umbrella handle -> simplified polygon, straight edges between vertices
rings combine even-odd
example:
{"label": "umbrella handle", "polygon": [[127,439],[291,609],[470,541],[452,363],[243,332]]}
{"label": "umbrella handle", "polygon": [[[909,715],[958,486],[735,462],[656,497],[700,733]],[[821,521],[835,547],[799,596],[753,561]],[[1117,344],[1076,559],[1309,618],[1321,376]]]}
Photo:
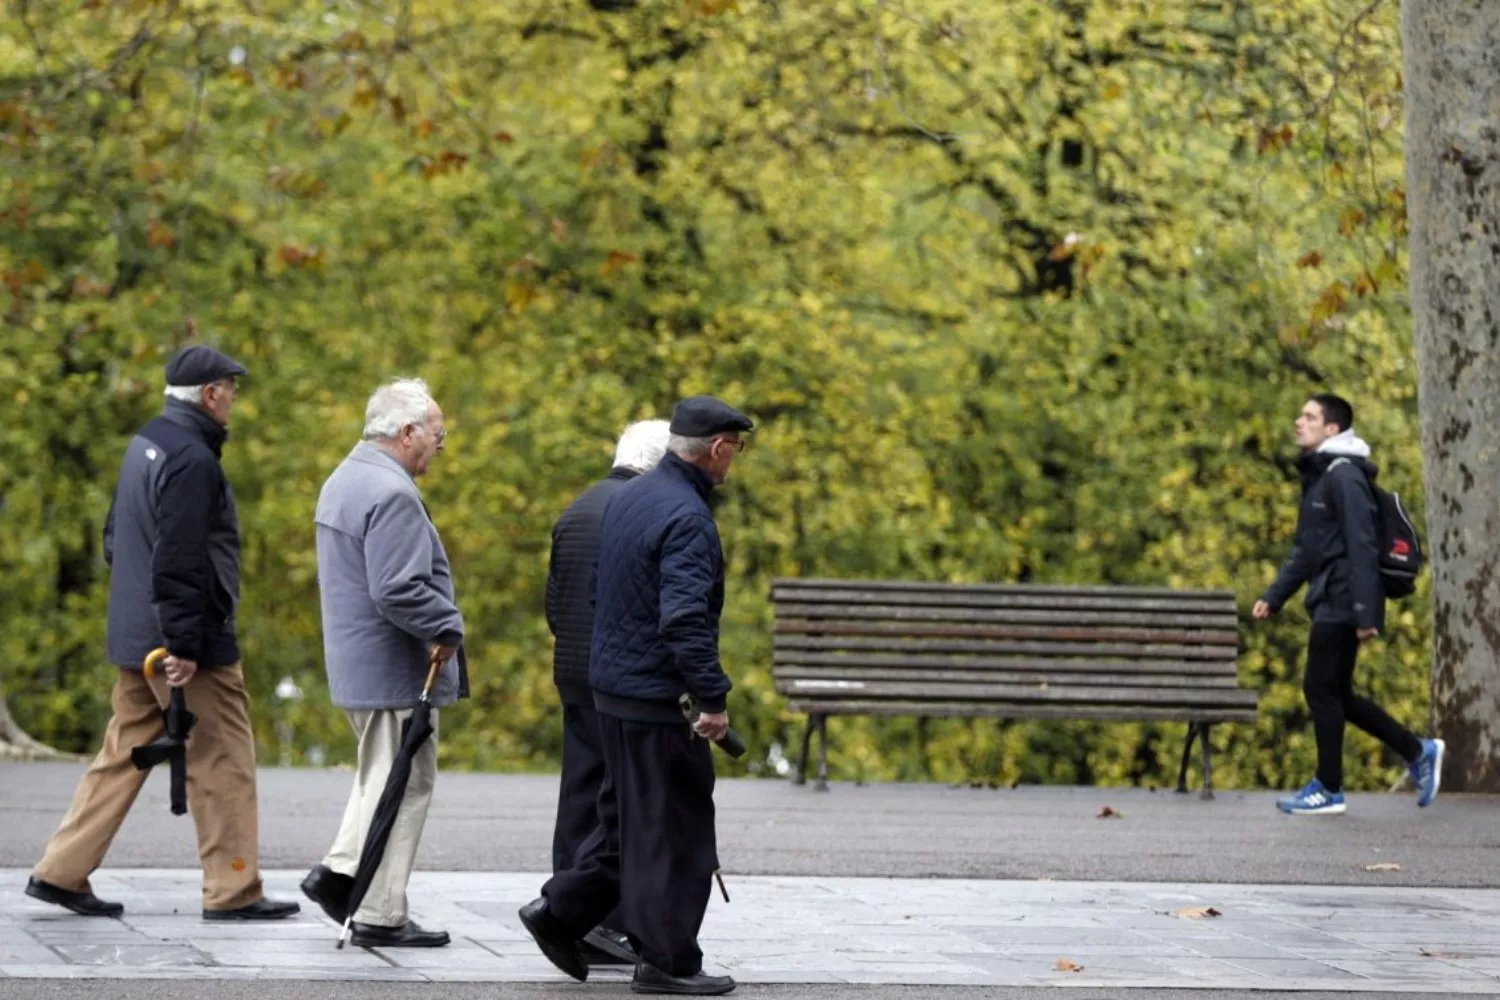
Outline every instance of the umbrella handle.
{"label": "umbrella handle", "polygon": [[143,674],[149,680],[154,677],[158,664],[170,656],[169,651],[163,647],[158,647],[150,652],[146,657],[143,663]]}
{"label": "umbrella handle", "polygon": [[425,681],[422,696],[423,700],[427,699],[435,685],[444,664],[445,663],[434,655],[431,659],[430,669]]}

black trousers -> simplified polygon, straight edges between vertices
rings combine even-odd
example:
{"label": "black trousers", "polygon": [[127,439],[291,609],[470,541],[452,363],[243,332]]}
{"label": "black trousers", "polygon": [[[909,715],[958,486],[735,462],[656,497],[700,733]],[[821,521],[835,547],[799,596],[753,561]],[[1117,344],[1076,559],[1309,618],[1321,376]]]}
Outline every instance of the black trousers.
{"label": "black trousers", "polygon": [[599,826],[588,836],[573,867],[556,873],[542,891],[554,916],[580,938],[618,906],[624,931],[629,934],[643,962],[673,976],[687,976],[701,971],[703,954],[696,943],[708,903],[717,858],[713,797],[715,776],[708,742],[694,737],[688,726],[632,722],[601,713],[596,716],[608,770],[598,802]]}
{"label": "black trousers", "polygon": [[[600,793],[606,779],[607,769],[598,726],[598,717],[591,700],[583,703],[566,698],[563,703],[563,725],[564,743],[558,807],[553,842],[553,874],[574,867],[589,836],[600,826],[599,811]],[[601,919],[602,925],[619,930],[622,920],[616,910]]]}
{"label": "black trousers", "polygon": [[1379,739],[1409,763],[1417,759],[1422,751],[1421,741],[1414,734],[1398,723],[1373,701],[1355,694],[1352,681],[1359,649],[1356,626],[1314,622],[1311,631],[1304,682],[1304,694],[1313,722],[1318,752],[1317,777],[1329,791],[1341,791],[1343,740],[1346,721]]}

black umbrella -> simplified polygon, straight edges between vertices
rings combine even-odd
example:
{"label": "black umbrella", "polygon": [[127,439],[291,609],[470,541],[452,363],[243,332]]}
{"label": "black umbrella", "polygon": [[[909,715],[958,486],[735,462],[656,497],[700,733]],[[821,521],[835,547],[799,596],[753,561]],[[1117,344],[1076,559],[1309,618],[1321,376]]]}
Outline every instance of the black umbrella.
{"label": "black umbrella", "polygon": [[[131,752],[132,764],[144,772],[163,762],[170,764],[170,809],[175,816],[187,813],[186,788],[186,745],[189,733],[198,720],[188,710],[183,689],[175,686],[170,691],[168,706],[163,710],[164,732],[147,745],[135,747]],[[148,678],[153,677],[158,663],[170,655],[165,648],[157,648],[149,654],[143,664],[143,673]]]}
{"label": "black umbrella", "polygon": [[414,756],[432,734],[430,695],[443,664],[434,656],[421,695],[410,717],[403,725],[402,740],[375,811],[361,852],[348,899],[347,915],[336,947],[342,949],[351,935],[354,917],[381,863],[409,782]]}

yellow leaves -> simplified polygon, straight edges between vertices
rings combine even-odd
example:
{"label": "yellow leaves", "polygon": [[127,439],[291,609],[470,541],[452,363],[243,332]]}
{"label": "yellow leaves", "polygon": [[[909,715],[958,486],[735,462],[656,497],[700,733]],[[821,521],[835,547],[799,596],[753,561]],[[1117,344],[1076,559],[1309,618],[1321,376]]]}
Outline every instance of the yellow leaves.
{"label": "yellow leaves", "polygon": [[1352,206],[1345,209],[1340,215],[1338,223],[1338,231],[1342,236],[1349,237],[1366,222],[1366,216],[1363,210],[1357,207]]}
{"label": "yellow leaves", "polygon": [[505,300],[507,308],[514,314],[519,315],[538,297],[538,291],[535,285],[526,281],[510,281],[505,288]]}
{"label": "yellow leaves", "polygon": [[367,44],[364,34],[357,30],[350,30],[341,35],[335,42],[335,46],[342,51],[349,52],[363,51]]}
{"label": "yellow leaves", "polygon": [[1288,147],[1293,140],[1295,133],[1290,124],[1284,124],[1279,127],[1264,127],[1259,130],[1256,137],[1256,150],[1258,154],[1275,153]]}
{"label": "yellow leaves", "polygon": [[1054,968],[1056,971],[1070,973],[1080,973],[1086,970],[1084,966],[1066,958],[1059,958],[1055,964]]}
{"label": "yellow leaves", "polygon": [[638,255],[620,250],[611,250],[601,268],[602,274],[606,277],[612,276],[623,268],[638,261]]}
{"label": "yellow leaves", "polygon": [[177,241],[176,236],[170,228],[159,219],[153,219],[147,226],[147,237],[148,245],[154,248],[169,248],[175,245]]}
{"label": "yellow leaves", "polygon": [[429,180],[461,171],[468,161],[469,157],[465,154],[450,150],[444,150],[437,158],[425,157],[420,158],[422,176]]}
{"label": "yellow leaves", "polygon": [[294,245],[288,244],[277,248],[277,259],[289,268],[323,271],[325,264],[325,258],[322,250],[318,247],[304,248]]}
{"label": "yellow leaves", "polygon": [[313,198],[325,193],[326,183],[315,173],[299,166],[287,165],[277,165],[270,168],[267,173],[267,183],[272,190],[304,198]]}
{"label": "yellow leaves", "polygon": [[1360,299],[1379,292],[1379,284],[1371,273],[1365,270],[1353,281],[1352,290]]}
{"label": "yellow leaves", "polygon": [[1313,323],[1317,324],[1326,322],[1344,310],[1347,304],[1349,291],[1348,287],[1341,281],[1335,281],[1324,289],[1320,294],[1311,311],[1311,318]]}
{"label": "yellow leaves", "polygon": [[1321,265],[1324,259],[1321,253],[1316,250],[1311,250],[1297,259],[1296,264],[1297,268],[1315,268]]}
{"label": "yellow leaves", "polygon": [[8,270],[3,273],[3,281],[13,294],[19,294],[23,288],[29,285],[42,283],[46,277],[46,270],[39,260],[31,259],[22,268],[14,270]]}

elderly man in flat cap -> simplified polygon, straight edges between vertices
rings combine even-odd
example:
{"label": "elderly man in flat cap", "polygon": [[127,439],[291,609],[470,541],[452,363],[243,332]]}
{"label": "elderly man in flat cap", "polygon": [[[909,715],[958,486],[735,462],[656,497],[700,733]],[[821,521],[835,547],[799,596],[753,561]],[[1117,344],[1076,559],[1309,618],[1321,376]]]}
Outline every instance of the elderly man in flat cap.
{"label": "elderly man in flat cap", "polygon": [[[539,898],[520,910],[520,918],[545,955],[563,972],[582,982],[589,972],[578,942],[616,907],[639,958],[632,984],[634,992],[717,996],[735,988],[731,977],[704,974],[697,937],[707,906],[717,858],[713,795],[715,776],[709,745],[728,731],[726,696],[731,686],[718,657],[719,620],[724,598],[724,556],[707,498],[724,481],[753,423],[743,414],[715,398],[699,396],[684,400],[674,409],[666,455],[656,470],[621,486],[605,509],[596,574],[594,628],[589,675],[607,770],[598,805],[600,825],[585,843],[573,868],[554,874]],[[678,706],[682,694],[692,695],[702,711],[691,727]]]}
{"label": "elderly man in flat cap", "polygon": [[[166,406],[128,444],[104,532],[104,552],[111,571],[106,641],[109,659],[119,670],[103,746],[78,785],[72,807],[49,843],[26,888],[27,895],[86,916],[119,917],[124,906],[96,898],[89,882],[147,777],[131,761],[131,750],[160,736],[170,687],[183,687],[197,722],[186,743],[187,791],[203,872],[204,920],[276,920],[299,912],[297,903],[265,899],[258,867],[258,812],[254,742],[235,626],[240,570],[239,537],[234,498],[219,461],[243,365],[207,346],[193,345],[178,351],[165,366]],[[165,676],[144,677],[143,661],[157,646],[166,648]]]}

